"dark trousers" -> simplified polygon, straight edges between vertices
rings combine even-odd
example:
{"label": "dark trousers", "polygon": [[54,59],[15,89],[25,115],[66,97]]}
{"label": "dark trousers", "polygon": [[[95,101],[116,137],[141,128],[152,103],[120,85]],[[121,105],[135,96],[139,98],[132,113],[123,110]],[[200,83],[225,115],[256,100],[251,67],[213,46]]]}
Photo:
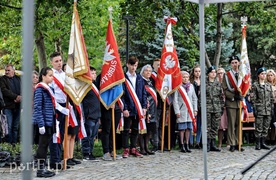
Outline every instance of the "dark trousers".
{"label": "dark trousers", "polygon": [[87,137],[85,137],[81,140],[82,148],[82,153],[85,155],[91,154],[92,156],[94,145],[94,140],[97,135],[99,126],[99,121],[97,120],[90,119],[86,119],[85,122],[85,128],[87,135]]}
{"label": "dark trousers", "polygon": [[[102,113],[101,121],[102,129],[102,133],[101,137],[102,143],[103,152],[105,153],[112,152],[113,142],[112,134],[113,136],[112,125],[112,109],[108,110],[103,112],[105,113]],[[121,112],[120,110],[115,111],[114,109],[115,123],[115,133],[120,119],[121,117]],[[115,139],[115,141],[117,145],[117,141]],[[116,134],[115,135],[116,137]]]}
{"label": "dark trousers", "polygon": [[[125,116],[124,121],[124,130],[122,132],[122,147],[125,148],[136,148],[137,141],[138,135],[138,123],[139,121],[138,116],[130,116],[126,118]],[[128,140],[130,137],[130,147]],[[131,128],[131,132],[129,134],[129,132]]]}
{"label": "dark trousers", "polygon": [[3,111],[6,116],[7,116],[8,130],[8,134],[6,138],[8,143],[13,144],[18,142],[19,129],[20,123],[20,113],[21,109],[20,108],[17,108],[13,109],[4,109]]}
{"label": "dark trousers", "polygon": [[[176,138],[175,129],[176,131],[176,117],[173,106],[171,106],[170,120],[171,124],[170,131],[171,132],[170,137],[170,148],[174,147],[175,146]],[[164,147],[168,148],[168,126],[165,126],[164,142]],[[161,122],[162,123],[163,123],[162,119]],[[162,129],[162,126],[161,127]]]}
{"label": "dark trousers", "polygon": [[[51,140],[49,145],[50,149],[50,164],[54,164],[59,163],[61,162],[62,146],[63,138],[64,140],[65,120],[65,115],[57,111],[59,124],[60,136],[60,143],[53,143],[53,137]],[[65,104],[61,104],[62,106],[64,105],[65,107]]]}
{"label": "dark trousers", "polygon": [[51,140],[52,136],[51,134],[45,134],[43,135],[39,134],[39,140],[37,152],[36,154],[36,158],[39,159],[45,160],[47,156],[47,152],[49,144]]}

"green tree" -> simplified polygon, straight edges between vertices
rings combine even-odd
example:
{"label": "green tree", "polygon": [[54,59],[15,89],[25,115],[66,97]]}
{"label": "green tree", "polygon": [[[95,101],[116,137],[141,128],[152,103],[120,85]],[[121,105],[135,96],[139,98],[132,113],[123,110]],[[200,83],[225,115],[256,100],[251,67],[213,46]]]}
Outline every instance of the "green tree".
{"label": "green tree", "polygon": [[[36,0],[35,19],[35,43],[34,52],[36,52],[34,58],[36,66],[43,67],[47,65],[47,56],[54,51],[59,51],[64,55],[64,59],[66,59],[69,43],[70,28],[71,24],[73,8],[73,1],[62,0],[58,1],[52,0]],[[108,7],[113,5],[113,24],[115,35],[118,30],[120,11],[119,0],[111,2],[107,0],[96,0],[92,1],[88,0],[79,0],[77,6],[81,20],[82,28],[86,44],[89,57],[91,59],[90,64],[99,69],[102,63],[103,54],[105,45],[105,40],[108,18],[109,18]],[[22,20],[21,16],[22,12],[22,5],[21,1],[17,0],[11,2],[8,0],[3,0],[0,4],[0,11],[4,18],[1,24],[0,34],[6,39],[0,41],[1,64],[5,64],[11,61],[17,66],[21,68],[21,43],[22,39],[21,35],[22,27]]]}

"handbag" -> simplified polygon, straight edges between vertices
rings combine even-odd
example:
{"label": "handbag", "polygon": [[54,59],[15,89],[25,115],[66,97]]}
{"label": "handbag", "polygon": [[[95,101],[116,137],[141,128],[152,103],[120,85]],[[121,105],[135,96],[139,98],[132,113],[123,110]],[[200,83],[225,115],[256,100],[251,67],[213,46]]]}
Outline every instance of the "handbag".
{"label": "handbag", "polygon": [[8,135],[8,128],[7,117],[3,112],[1,109],[0,120],[0,137],[3,138],[7,135]]}

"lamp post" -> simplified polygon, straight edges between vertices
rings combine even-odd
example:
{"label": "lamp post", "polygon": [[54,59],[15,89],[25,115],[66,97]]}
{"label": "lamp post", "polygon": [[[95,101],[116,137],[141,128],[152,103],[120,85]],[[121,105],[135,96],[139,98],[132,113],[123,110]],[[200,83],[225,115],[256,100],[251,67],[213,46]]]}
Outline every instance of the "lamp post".
{"label": "lamp post", "polygon": [[127,20],[126,21],[126,64],[129,58],[129,21],[135,18],[132,16],[126,15],[122,17],[124,18],[123,19]]}

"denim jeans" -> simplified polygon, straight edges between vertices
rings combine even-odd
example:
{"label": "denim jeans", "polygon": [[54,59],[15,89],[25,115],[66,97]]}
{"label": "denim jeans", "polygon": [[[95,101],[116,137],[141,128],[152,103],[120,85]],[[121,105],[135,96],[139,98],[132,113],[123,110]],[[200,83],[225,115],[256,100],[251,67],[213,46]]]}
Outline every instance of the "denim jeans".
{"label": "denim jeans", "polygon": [[3,111],[4,113],[7,117],[8,129],[7,142],[10,143],[17,143],[18,141],[19,126],[20,122],[20,108],[15,108],[17,109],[4,109]]}
{"label": "denim jeans", "polygon": [[87,137],[86,137],[81,140],[82,148],[82,153],[85,154],[92,154],[93,152],[94,143],[94,139],[96,136],[98,132],[99,124],[99,120],[86,119],[84,125],[85,125],[85,129],[87,134]]}

